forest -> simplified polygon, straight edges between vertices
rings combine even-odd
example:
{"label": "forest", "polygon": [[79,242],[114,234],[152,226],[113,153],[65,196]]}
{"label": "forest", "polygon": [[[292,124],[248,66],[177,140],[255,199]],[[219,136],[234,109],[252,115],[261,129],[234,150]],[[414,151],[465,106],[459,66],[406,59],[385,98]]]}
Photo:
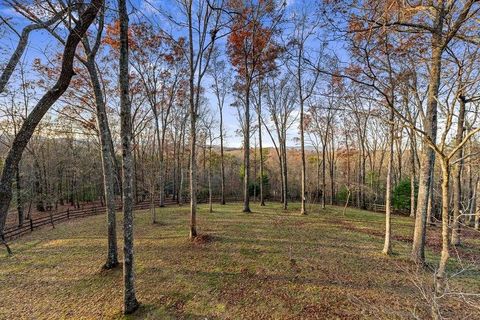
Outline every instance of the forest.
{"label": "forest", "polygon": [[0,257],[0,319],[480,319],[480,64],[480,0],[1,0],[0,5],[0,243],[3,253]]}

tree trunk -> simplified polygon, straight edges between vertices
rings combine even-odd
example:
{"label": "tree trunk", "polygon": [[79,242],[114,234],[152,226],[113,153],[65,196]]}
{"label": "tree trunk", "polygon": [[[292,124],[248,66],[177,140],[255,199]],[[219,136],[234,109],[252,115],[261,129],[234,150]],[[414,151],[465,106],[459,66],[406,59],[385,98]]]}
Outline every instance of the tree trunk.
{"label": "tree trunk", "polygon": [[322,208],[325,209],[326,207],[326,139],[323,143],[322,148]]}
{"label": "tree trunk", "polygon": [[129,26],[126,0],[118,0],[120,27],[120,46],[119,69],[120,101],[121,123],[122,156],[123,178],[123,203],[124,225],[124,260],[123,269],[124,291],[124,299],[123,310],[124,314],[131,314],[138,308],[139,304],[136,298],[135,287],[134,261],[133,206],[133,178],[132,173],[133,168],[132,145],[132,126],[131,107],[129,99],[128,31]]}
{"label": "tree trunk", "polygon": [[196,72],[195,73],[194,58],[193,36],[192,13],[192,1],[188,1],[187,4],[188,29],[189,37],[189,102],[190,124],[190,180],[190,239],[193,239],[197,237],[196,221],[197,205],[197,188],[198,180],[197,173],[196,152],[197,134],[196,127],[198,104],[196,104],[195,87],[194,81]]}
{"label": "tree trunk", "polygon": [[283,205],[283,209],[286,210],[288,209],[288,178],[287,159],[287,154],[285,136],[282,142],[283,144],[282,152],[283,150],[283,166],[282,168],[283,172],[284,186]]}
{"label": "tree trunk", "polygon": [[[460,236],[461,229],[462,193],[461,180],[463,165],[463,146],[457,152],[453,158],[456,162],[453,167],[452,177],[453,179],[453,216],[452,237],[451,241],[452,245],[457,246],[461,245],[461,234]],[[465,106],[466,102],[462,93],[459,98],[460,102],[457,124],[457,129],[455,141],[455,145],[459,145],[462,141],[464,136]]]}
{"label": "tree trunk", "polygon": [[166,147],[165,141],[165,137],[166,131],[164,127],[162,128],[160,151],[159,164],[160,184],[159,188],[160,188],[159,196],[160,200],[159,206],[164,208],[165,204],[165,184],[167,173],[166,169],[168,165],[168,162],[166,166],[165,163],[165,154],[167,154],[167,161],[168,159],[168,150]]}
{"label": "tree trunk", "polygon": [[155,195],[155,180],[153,179],[151,179],[150,186],[150,209],[152,217],[152,224],[156,224],[157,223],[156,214],[154,197]]}
{"label": "tree trunk", "polygon": [[[316,201],[318,200],[320,196],[321,186],[321,168],[320,170],[321,165],[320,156],[318,148],[318,145],[316,148],[316,198],[315,196]],[[322,207],[323,209],[323,204]]]}
{"label": "tree trunk", "polygon": [[[178,201],[179,205],[183,205],[183,200],[184,180],[184,164],[185,144],[185,132],[183,132],[182,135],[182,156],[180,162],[180,177],[178,195]],[[182,128],[182,130],[186,129],[186,126]]]}
{"label": "tree trunk", "polygon": [[264,195],[264,183],[263,179],[264,175],[264,168],[263,147],[262,140],[261,119],[261,93],[262,95],[261,89],[259,95],[259,100],[257,113],[258,125],[259,148],[260,152],[260,176],[259,180],[260,192],[260,206],[265,206]]}
{"label": "tree trunk", "polygon": [[172,159],[173,163],[172,180],[172,201],[176,200],[177,190],[177,182],[178,162],[178,145],[177,140],[178,142],[178,138],[175,134],[172,140],[173,152]]}
{"label": "tree trunk", "polygon": [[390,132],[389,155],[386,182],[386,186],[385,201],[386,199],[385,208],[385,219],[386,223],[385,227],[385,239],[384,243],[383,254],[389,255],[392,253],[391,242],[391,200],[392,178],[392,174],[394,154],[394,150],[393,146],[395,141],[394,137],[395,133],[394,116],[393,106],[390,115]]}
{"label": "tree trunk", "polygon": [[[421,265],[425,265],[425,250],[427,210],[427,204],[429,195],[428,191],[432,175],[431,174],[434,168],[434,151],[428,145],[424,137],[424,148],[422,152],[419,174],[419,185],[417,207],[413,242],[411,255],[414,262]],[[430,69],[430,78],[428,90],[427,107],[424,126],[424,130],[432,142],[435,143],[437,134],[437,104],[440,81],[442,50],[440,43],[441,37],[441,31],[440,34],[434,34],[432,40],[432,53]],[[443,30],[443,26],[440,22],[437,28]]]}
{"label": "tree trunk", "polygon": [[[196,152],[196,115],[195,110],[191,110],[190,129],[190,199],[190,238],[193,239],[197,236],[196,223],[197,195],[197,175]],[[191,101],[192,105],[195,102]]]}
{"label": "tree trunk", "polygon": [[207,142],[207,138],[206,134],[205,134],[202,147],[203,157],[203,164],[202,177],[203,177],[201,185],[203,186],[207,185],[208,176],[207,178],[207,176],[208,174],[206,166],[206,160]]}
{"label": "tree trunk", "polygon": [[448,193],[450,174],[450,165],[448,160],[443,159],[442,162],[442,248],[438,271],[436,275],[437,277],[437,293],[442,294],[444,290],[445,286],[446,276],[446,269],[449,256],[450,235],[449,234],[449,191]]}
{"label": "tree trunk", "polygon": [[335,156],[334,145],[334,141],[333,130],[332,132],[330,158],[329,167],[330,187],[330,191],[331,195],[330,200],[330,205],[334,205],[336,203],[335,190],[335,177],[334,179],[335,171]]}
{"label": "tree trunk", "polygon": [[107,232],[108,242],[107,259],[104,268],[109,269],[116,267],[119,264],[118,259],[118,254],[116,234],[116,209],[114,189],[115,187],[115,174],[114,159],[112,159],[113,150],[110,149],[113,144],[108,122],[103,93],[93,57],[90,54],[86,65],[90,78],[95,96],[97,123],[101,145],[101,152],[103,172],[104,188],[106,202],[108,231]]}
{"label": "tree trunk", "polygon": [[[351,172],[350,163],[350,147],[348,141],[348,133],[346,133],[345,142],[346,146],[347,158],[347,181],[348,201],[350,197],[351,196],[350,177]],[[347,204],[348,206],[348,202],[347,200]]]}
{"label": "tree trunk", "polygon": [[250,176],[250,87],[251,86],[247,85],[245,95],[245,114],[244,143],[244,197],[243,212],[250,213],[251,211],[249,204],[250,204],[249,186]]}
{"label": "tree trunk", "polygon": [[475,222],[474,227],[476,231],[480,230],[480,179],[477,178],[476,189],[476,197],[475,216]]}
{"label": "tree trunk", "polygon": [[280,151],[279,155],[280,167],[281,185],[281,192],[280,197],[280,201],[283,205],[285,202],[285,183],[284,170],[283,161],[284,163],[283,154],[283,147],[280,141]]}
{"label": "tree trunk", "polygon": [[306,215],[307,213],[305,205],[306,201],[306,165],[305,152],[304,129],[304,101],[302,96],[301,85],[300,87],[300,133],[301,155],[301,214]]}
{"label": "tree trunk", "polygon": [[57,81],[53,87],[45,93],[25,120],[18,133],[15,137],[11,147],[5,159],[2,174],[0,181],[0,233],[4,228],[12,196],[12,183],[17,165],[21,158],[22,154],[35,130],[38,124],[49,109],[67,89],[74,74],[73,68],[73,64],[76,48],[81,39],[95,18],[100,8],[103,4],[103,0],[92,0],[91,4],[84,11],[79,19],[80,23],[70,32],[65,43],[63,58],[60,75]]}
{"label": "tree trunk", "polygon": [[[471,162],[472,160],[471,157],[468,161],[469,183],[469,194],[468,199],[469,199],[467,224],[469,227],[473,226],[476,202],[477,186],[476,181],[474,184],[473,179],[472,166]],[[472,151],[471,145],[471,141],[470,140],[469,147],[469,153],[473,152]]]}
{"label": "tree trunk", "polygon": [[257,175],[258,177],[257,170],[257,147],[256,140],[255,138],[254,150],[253,169],[254,173],[253,174],[254,180],[253,195],[253,199],[255,203],[257,195],[256,183]]}
{"label": "tree trunk", "polygon": [[416,203],[415,197],[416,173],[415,152],[415,144],[416,142],[415,137],[415,133],[413,129],[411,129],[410,132],[410,164],[411,168],[410,185],[411,189],[410,196],[410,217],[415,217],[415,201]]}
{"label": "tree trunk", "polygon": [[16,200],[17,204],[18,222],[18,226],[20,227],[23,225],[25,217],[24,216],[24,212],[21,193],[22,192],[21,185],[21,178],[20,173],[19,164],[18,162],[16,169],[15,175],[16,183]]}
{"label": "tree trunk", "polygon": [[220,162],[221,168],[221,205],[225,205],[226,204],[225,197],[225,173],[224,152],[224,145],[223,124],[223,107],[221,107],[219,111],[220,113],[220,125],[219,123],[220,129],[220,152],[221,164]]}
{"label": "tree trunk", "polygon": [[398,139],[396,139],[397,155],[398,175],[398,179],[395,180],[394,185],[399,182],[402,181],[402,160],[403,156],[402,147],[403,135],[403,131],[401,130],[400,129],[398,133],[399,135]]}
{"label": "tree trunk", "polygon": [[[431,172],[431,176],[430,181],[428,187],[427,211],[426,226],[433,224],[433,217],[435,212],[434,201],[434,167]],[[435,153],[434,155],[434,160],[435,158]]]}
{"label": "tree trunk", "polygon": [[[160,129],[157,111],[154,111],[155,125],[155,130],[156,138],[158,146],[159,171],[159,207],[164,207],[163,197],[164,191],[164,184],[163,157],[164,152],[163,148],[163,144],[162,141],[163,139],[160,134]],[[163,132],[162,135],[163,137]]]}
{"label": "tree trunk", "polygon": [[212,137],[210,133],[209,155],[208,172],[208,180],[209,200],[209,212],[211,213],[213,212],[212,195]]}
{"label": "tree trunk", "polygon": [[365,199],[366,197],[365,193],[366,171],[366,162],[365,151],[365,147],[363,143],[361,143],[359,155],[359,186],[358,201],[358,205],[359,209],[366,209],[366,203]]}
{"label": "tree trunk", "polygon": [[[138,183],[137,179],[138,161],[139,161],[138,156],[138,148],[136,148],[132,150],[133,156],[132,154],[133,159],[132,178],[133,176],[132,188],[133,192],[132,190],[134,200],[134,204],[138,204],[139,200],[138,193]],[[132,136],[132,145],[136,145],[136,140],[135,136]]]}
{"label": "tree trunk", "polygon": [[358,154],[358,173],[356,179],[357,177],[357,197],[356,195],[357,208],[361,209],[361,194],[362,190],[361,177],[361,154],[359,149]]}

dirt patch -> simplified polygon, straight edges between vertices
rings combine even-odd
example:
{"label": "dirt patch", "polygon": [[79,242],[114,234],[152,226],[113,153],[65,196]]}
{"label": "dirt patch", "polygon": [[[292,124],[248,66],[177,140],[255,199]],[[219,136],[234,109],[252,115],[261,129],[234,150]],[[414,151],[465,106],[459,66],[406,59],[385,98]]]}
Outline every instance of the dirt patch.
{"label": "dirt patch", "polygon": [[124,263],[120,262],[116,265],[111,267],[107,267],[106,265],[103,265],[99,268],[98,273],[99,275],[104,276],[110,276],[108,275],[116,274],[123,271],[123,264]]}
{"label": "dirt patch", "polygon": [[192,244],[197,245],[205,245],[214,242],[216,238],[215,236],[207,234],[200,234],[192,240],[191,241]]}

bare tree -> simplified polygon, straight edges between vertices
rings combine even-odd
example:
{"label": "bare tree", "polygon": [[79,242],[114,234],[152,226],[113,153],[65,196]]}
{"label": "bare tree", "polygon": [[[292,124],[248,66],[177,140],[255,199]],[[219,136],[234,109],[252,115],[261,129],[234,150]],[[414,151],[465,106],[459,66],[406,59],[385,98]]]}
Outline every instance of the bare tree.
{"label": "bare tree", "polygon": [[129,20],[126,3],[126,0],[119,0],[118,3],[120,27],[120,45],[119,68],[120,106],[121,118],[122,161],[123,177],[123,203],[124,225],[124,258],[123,269],[124,293],[123,310],[124,314],[132,314],[139,306],[135,293],[134,256],[134,250],[133,243],[134,239],[133,228],[133,167],[132,144],[132,125],[131,106],[129,98],[129,55],[128,50],[129,46],[128,39]]}
{"label": "bare tree", "polygon": [[289,199],[288,187],[287,138],[287,133],[295,121],[294,113],[296,94],[290,82],[292,77],[284,76],[277,80],[279,76],[275,74],[271,74],[268,78],[266,85],[266,101],[271,121],[278,137],[275,140],[268,127],[264,121],[264,125],[275,147],[280,164],[281,177],[282,183],[281,197],[284,211],[288,208],[288,197]]}
{"label": "bare tree", "polygon": [[221,170],[221,199],[220,201],[222,205],[225,205],[225,171],[224,148],[224,137],[223,112],[226,97],[228,93],[231,88],[231,73],[228,69],[226,71],[227,65],[224,60],[219,60],[219,53],[220,52],[216,51],[212,58],[211,74],[213,79],[213,83],[212,87],[216,98],[219,111],[220,152]]}
{"label": "bare tree", "polygon": [[214,48],[215,42],[221,35],[222,22],[221,20],[224,1],[220,0],[214,3],[208,3],[204,1],[196,0],[189,0],[185,1],[177,1],[185,20],[179,24],[185,27],[188,33],[187,38],[187,48],[182,51],[187,61],[188,69],[188,81],[189,117],[190,125],[189,130],[190,138],[190,239],[197,237],[197,224],[196,220],[197,208],[197,187],[198,183],[197,170],[197,157],[196,153],[197,141],[197,124],[200,102],[202,81],[208,69]]}
{"label": "bare tree", "polygon": [[[301,161],[302,165],[301,174],[301,214],[307,214],[305,205],[306,201],[306,169],[305,146],[305,123],[304,114],[305,104],[314,92],[320,74],[319,70],[319,66],[321,55],[307,46],[313,37],[317,35],[320,20],[317,15],[311,15],[312,8],[303,5],[300,12],[295,12],[293,20],[294,28],[291,36],[288,42],[289,48],[286,55],[287,61],[286,65],[296,82],[298,92],[297,96],[300,108],[299,124],[300,134]],[[313,63],[315,67],[310,66]]]}

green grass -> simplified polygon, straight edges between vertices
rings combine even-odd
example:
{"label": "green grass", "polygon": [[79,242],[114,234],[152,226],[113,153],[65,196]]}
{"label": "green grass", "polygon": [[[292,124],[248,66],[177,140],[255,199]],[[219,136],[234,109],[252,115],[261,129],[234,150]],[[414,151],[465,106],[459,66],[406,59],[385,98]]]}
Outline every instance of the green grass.
{"label": "green grass", "polygon": [[[291,204],[288,212],[283,211],[277,203],[261,208],[253,204],[253,214],[242,214],[238,203],[224,206],[214,205],[214,213],[207,213],[207,206],[201,206],[198,215],[199,233],[212,236],[211,242],[195,243],[188,241],[188,207],[167,207],[157,211],[160,224],[151,224],[150,214],[146,211],[135,212],[135,256],[137,296],[143,307],[128,319],[402,319],[413,318],[413,313],[422,318],[428,318],[429,308],[412,282],[414,268],[408,260],[410,244],[405,238],[411,237],[413,222],[411,218],[395,216],[393,220],[393,231],[400,241],[394,241],[394,256],[388,257],[381,254],[384,218],[382,214],[350,209],[344,217],[341,208],[329,207],[324,210],[312,206],[309,215],[300,217],[298,204]],[[104,216],[94,216],[58,224],[55,229],[42,229],[10,243],[15,255],[0,257],[0,285],[2,292],[0,311],[0,319],[101,319],[122,318],[122,268],[106,272],[100,270],[106,255],[106,225]],[[456,278],[452,285],[468,290],[480,288],[480,275],[477,268]],[[465,250],[470,254],[480,256],[480,243],[478,238],[467,238]],[[459,315],[466,312],[460,303],[448,302],[446,309],[449,314]],[[437,248],[428,251],[428,258],[433,264],[438,258]],[[121,254],[121,214],[118,214],[119,246]],[[421,274],[420,279],[429,285],[430,276]],[[452,260],[450,271],[458,270],[459,264]],[[431,232],[432,236],[438,233],[437,229]]]}

